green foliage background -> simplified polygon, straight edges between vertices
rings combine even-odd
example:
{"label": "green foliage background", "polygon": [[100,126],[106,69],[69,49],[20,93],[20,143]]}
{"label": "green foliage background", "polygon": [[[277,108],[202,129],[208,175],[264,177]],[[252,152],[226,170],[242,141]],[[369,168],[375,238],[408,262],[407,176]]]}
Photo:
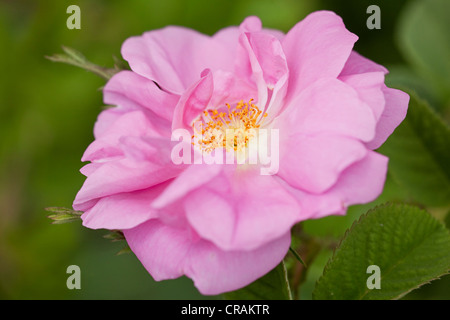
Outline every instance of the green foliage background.
{"label": "green foliage background", "polygon": [[[388,67],[391,73],[388,77],[388,84],[407,88],[429,103],[448,129],[450,102],[450,25],[448,0],[384,1],[344,0],[135,0],[129,1],[107,0],[82,0],[78,1],[56,0],[0,0],[0,299],[200,299],[217,297],[202,297],[187,278],[156,283],[132,254],[115,255],[124,245],[101,238],[107,232],[84,229],[79,223],[51,225],[44,208],[50,206],[70,206],[84,179],[79,170],[82,165],[80,159],[85,149],[93,139],[92,128],[103,103],[100,89],[104,84],[104,80],[80,69],[50,62],[44,56],[61,52],[61,45],[72,47],[84,53],[92,62],[108,67],[113,67],[113,56],[120,57],[120,45],[128,37],[171,24],[186,26],[208,34],[230,25],[237,25],[248,15],[259,15],[265,27],[280,29],[285,32],[312,11],[323,9],[333,10],[342,17],[348,29],[359,36],[355,49],[367,57]],[[400,200],[425,206],[438,219],[444,221],[449,209],[449,199],[421,201],[420,178],[416,188],[410,188],[409,173],[412,169],[390,170],[384,194],[374,203],[351,208],[347,216],[326,218],[303,223],[303,231],[312,237],[320,237],[329,243],[337,242],[357,218],[374,205],[389,200]],[[318,247],[304,277],[304,283],[297,295],[303,299],[311,299],[314,286],[332,252],[329,246],[323,245]],[[450,280],[447,276],[407,295],[405,299],[450,299]],[[73,263],[81,268],[82,290],[68,290],[66,286],[66,268]],[[81,7],[81,30],[69,30],[66,26],[66,7],[75,3]],[[366,27],[367,7],[376,3],[381,9],[381,30],[370,30]],[[394,147],[387,145],[386,152],[396,152],[395,142],[400,143],[405,136],[396,139],[393,135]],[[450,149],[450,141],[440,141],[445,151]],[[450,178],[444,175],[443,193],[448,195],[445,189]],[[422,165],[419,174],[427,175]]]}

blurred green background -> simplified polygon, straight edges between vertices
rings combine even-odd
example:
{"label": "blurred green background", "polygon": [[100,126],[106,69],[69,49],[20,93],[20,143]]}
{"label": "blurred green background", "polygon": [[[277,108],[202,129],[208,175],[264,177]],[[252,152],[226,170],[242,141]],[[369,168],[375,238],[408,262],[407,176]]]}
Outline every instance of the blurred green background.
{"label": "blurred green background", "polygon": [[[323,9],[333,10],[342,17],[348,29],[359,36],[355,50],[392,70],[387,82],[411,87],[448,119],[449,84],[450,44],[450,20],[436,3],[450,2],[446,0],[391,1],[335,0],[139,0],[128,1],[108,0],[71,1],[61,0],[0,0],[0,163],[0,299],[203,299],[188,278],[156,283],[132,254],[115,255],[124,245],[101,238],[108,232],[85,229],[78,223],[51,225],[44,208],[51,206],[70,206],[85,178],[78,172],[82,165],[80,159],[85,149],[93,139],[92,128],[103,103],[100,89],[105,83],[103,79],[75,67],[51,62],[43,57],[61,52],[61,45],[72,47],[84,53],[92,62],[109,67],[113,67],[113,56],[120,57],[120,45],[128,37],[171,24],[186,26],[208,34],[230,25],[237,25],[248,15],[258,15],[265,26],[286,31],[312,11]],[[408,13],[420,2],[426,2],[426,8],[436,8],[429,13],[434,23],[444,21],[446,34],[423,35],[438,67],[429,69],[413,51],[415,43],[404,39],[405,28],[411,34]],[[357,217],[373,204],[352,208],[346,217],[332,217],[305,224],[305,229],[314,235],[338,239]],[[448,276],[406,296],[411,299],[450,299]],[[323,249],[309,269],[300,297],[310,300],[313,287],[331,253],[330,249]],[[68,290],[66,286],[66,267],[74,264],[81,267],[81,290]],[[76,3],[81,9],[81,30],[70,30],[66,27],[67,7]],[[366,26],[367,6],[377,4],[381,10],[381,30],[369,30]],[[378,202],[402,197],[402,190],[388,178],[385,192]],[[423,30],[420,18],[418,29]]]}

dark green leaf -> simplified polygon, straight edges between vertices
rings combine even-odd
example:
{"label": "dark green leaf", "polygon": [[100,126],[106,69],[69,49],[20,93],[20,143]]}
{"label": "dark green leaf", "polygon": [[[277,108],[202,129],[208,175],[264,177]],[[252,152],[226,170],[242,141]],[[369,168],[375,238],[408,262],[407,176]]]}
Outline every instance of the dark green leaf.
{"label": "dark green leaf", "polygon": [[[444,225],[425,211],[415,207],[402,204],[386,204],[370,211],[361,217],[347,233],[325,268],[324,273],[317,283],[313,295],[313,299],[398,299],[414,289],[449,272],[450,268],[450,234]],[[369,289],[367,283],[373,272],[368,273],[368,266],[378,266],[380,270],[380,289],[373,288]]]}

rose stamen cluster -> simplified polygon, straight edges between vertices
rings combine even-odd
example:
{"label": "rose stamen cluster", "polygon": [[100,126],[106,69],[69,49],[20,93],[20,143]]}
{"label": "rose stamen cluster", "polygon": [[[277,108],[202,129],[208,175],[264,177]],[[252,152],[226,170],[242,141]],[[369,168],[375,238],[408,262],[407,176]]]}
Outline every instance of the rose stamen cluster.
{"label": "rose stamen cluster", "polygon": [[237,103],[236,107],[232,110],[229,103],[226,104],[228,112],[220,112],[216,109],[203,111],[203,117],[194,123],[193,128],[196,134],[192,135],[193,144],[198,146],[201,151],[210,152],[216,148],[224,147],[227,151],[233,150],[236,151],[241,151],[248,146],[250,140],[255,137],[255,133],[256,129],[260,128],[268,114],[260,110],[256,104],[252,103],[254,99],[250,99],[248,103],[241,100]]}

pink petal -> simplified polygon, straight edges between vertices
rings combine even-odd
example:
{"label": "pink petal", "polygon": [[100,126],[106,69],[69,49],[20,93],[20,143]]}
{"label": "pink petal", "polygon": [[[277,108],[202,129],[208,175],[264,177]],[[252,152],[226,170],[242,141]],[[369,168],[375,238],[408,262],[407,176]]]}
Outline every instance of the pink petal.
{"label": "pink petal", "polygon": [[188,230],[168,227],[157,220],[151,220],[132,229],[125,230],[124,234],[130,247],[144,266],[156,281],[176,278],[185,275],[193,279],[195,285],[203,295],[214,295],[244,287],[262,276],[275,267],[284,257],[290,245],[290,232],[286,233],[281,237],[256,250],[250,251],[222,251],[208,241],[199,239]]}
{"label": "pink petal", "polygon": [[145,108],[152,111],[156,115],[168,121],[172,120],[174,109],[180,96],[167,93],[158,88],[154,82],[131,71],[121,71],[110,79],[103,90],[105,103],[113,105],[123,106],[129,109],[140,108]]}
{"label": "pink petal", "polygon": [[[246,75],[248,79],[253,79],[257,85],[258,93],[257,102],[262,110],[266,109],[266,104],[270,95],[271,99],[271,105],[281,106],[281,102],[285,95],[287,88],[288,71],[286,59],[280,41],[275,37],[267,33],[259,32],[257,33],[246,33],[240,36],[240,43],[247,53],[250,65],[250,73]],[[279,110],[271,110],[271,117],[277,115]]]}
{"label": "pink petal", "polygon": [[278,175],[294,187],[312,193],[319,193],[323,192],[335,184],[343,170],[366,156],[367,151],[364,145],[357,140],[341,136],[325,135],[310,136],[297,134],[291,136],[281,144],[280,157],[280,167]]}
{"label": "pink petal", "polygon": [[382,145],[386,140],[393,132],[398,125],[403,121],[406,116],[409,100],[410,99],[409,95],[402,91],[384,86],[382,90],[385,96],[385,100],[386,102],[385,107],[380,119],[377,124],[376,131],[376,135],[373,140],[366,144],[369,149],[376,149]]}
{"label": "pink petal", "polygon": [[373,201],[380,195],[383,190],[388,166],[388,158],[382,155],[372,151],[369,151],[366,157],[353,165],[344,171],[336,185],[326,193],[329,195],[339,196],[345,207],[352,205],[367,203]]}
{"label": "pink petal", "polygon": [[151,208],[151,202],[162,192],[169,182],[165,182],[154,187],[144,190],[127,193],[121,193],[101,198],[94,206],[82,215],[83,226],[93,229],[101,229],[99,228],[114,230],[114,229],[121,230],[132,228],[150,219],[157,218],[157,211]]}
{"label": "pink petal", "polygon": [[161,165],[150,162],[137,162],[131,159],[122,158],[124,159],[104,163],[103,165],[89,175],[85,181],[81,189],[78,193],[72,206],[77,210],[85,211],[86,207],[84,204],[96,199],[116,194],[117,193],[130,192],[148,188],[173,178],[180,173],[183,168],[179,166]]}
{"label": "pink petal", "polygon": [[122,47],[122,55],[129,63],[132,70],[137,73],[151,80],[155,81],[163,88],[173,93],[181,94],[197,80],[200,74],[204,69],[208,68],[214,71],[219,69],[232,71],[234,67],[234,57],[230,53],[230,49],[219,41],[215,39],[186,28],[180,27],[170,26],[159,30],[147,32],[140,36],[130,38],[125,41]]}
{"label": "pink petal", "polygon": [[177,200],[181,199],[193,190],[201,187],[219,174],[222,169],[222,165],[195,164],[190,166],[177,177],[161,194],[154,202],[152,205],[155,208],[161,209]]}
{"label": "pink petal", "polygon": [[371,60],[366,58],[354,51],[352,51],[340,75],[343,76],[359,74],[376,72],[380,72],[384,74],[388,74],[388,70],[384,67],[376,63]]}
{"label": "pink petal", "polygon": [[[92,161],[110,157],[123,155],[119,145],[119,139],[126,137],[130,137],[155,136],[170,135],[170,127],[164,126],[159,123],[155,123],[156,119],[151,120],[145,116],[142,111],[132,111],[119,116],[108,128],[103,130],[102,135],[92,142],[86,150],[82,158],[82,161]],[[101,122],[103,119],[99,119]]]}
{"label": "pink petal", "polygon": [[357,36],[349,32],[345,27],[341,18],[332,12],[326,11],[319,11],[310,14],[304,19],[292,28],[285,36],[282,43],[287,59],[290,73],[288,94],[289,100],[295,97],[305,88],[312,83],[321,78],[336,78],[341,72],[352,50],[353,46],[357,39]]}
{"label": "pink petal", "polygon": [[264,176],[260,174],[259,170],[243,169],[235,173],[230,168],[228,173],[224,172],[199,188],[191,192],[184,200],[187,217],[191,225],[202,238],[209,240],[222,249],[227,250],[253,250],[285,234],[299,218],[299,208],[294,199],[270,176]]}
{"label": "pink petal", "polygon": [[190,130],[195,119],[201,116],[203,110],[206,110],[211,99],[214,90],[213,75],[209,70],[205,70],[200,80],[199,80],[182,95],[175,109],[172,126],[172,130],[183,128]]}
{"label": "pink petal", "polygon": [[370,107],[359,98],[357,91],[350,86],[336,79],[332,79],[328,78],[319,80],[304,90],[283,112],[278,119],[276,119],[274,125],[282,130],[291,134],[309,134],[326,133],[353,137],[364,141],[368,141],[372,140],[375,134],[376,120],[373,112]]}
{"label": "pink petal", "polygon": [[379,120],[384,109],[385,103],[385,97],[382,89],[384,86],[384,73],[380,72],[370,72],[366,73],[343,76],[341,76],[338,78],[355,89],[358,93],[359,98],[364,102],[372,109],[374,116],[377,121]]}
{"label": "pink petal", "polygon": [[241,32],[242,33],[257,32],[261,31],[262,27],[262,23],[258,16],[249,16],[244,19],[239,28]]}
{"label": "pink petal", "polygon": [[209,104],[214,109],[218,109],[225,106],[227,102],[234,107],[234,103],[236,103],[242,100],[247,101],[254,99],[258,96],[257,91],[255,84],[250,82],[243,78],[237,76],[233,73],[219,70],[213,73],[214,83],[214,92]]}
{"label": "pink petal", "polygon": [[342,172],[337,183],[332,188],[321,194],[312,194],[292,187],[284,182],[284,187],[297,199],[301,207],[301,220],[314,219],[336,214],[345,214],[347,207],[351,205],[358,204],[368,203],[376,199],[381,193],[383,189],[386,176],[388,159],[384,156],[369,150],[366,157],[360,161],[355,163]]}
{"label": "pink petal", "polygon": [[96,170],[104,164],[102,163],[94,162],[84,165],[80,170],[80,172],[86,177],[90,175]]}
{"label": "pink petal", "polygon": [[105,110],[104,110],[100,113],[94,126],[94,136],[96,139],[101,137],[115,122],[119,118],[124,114],[130,111],[122,107],[112,107]]}

